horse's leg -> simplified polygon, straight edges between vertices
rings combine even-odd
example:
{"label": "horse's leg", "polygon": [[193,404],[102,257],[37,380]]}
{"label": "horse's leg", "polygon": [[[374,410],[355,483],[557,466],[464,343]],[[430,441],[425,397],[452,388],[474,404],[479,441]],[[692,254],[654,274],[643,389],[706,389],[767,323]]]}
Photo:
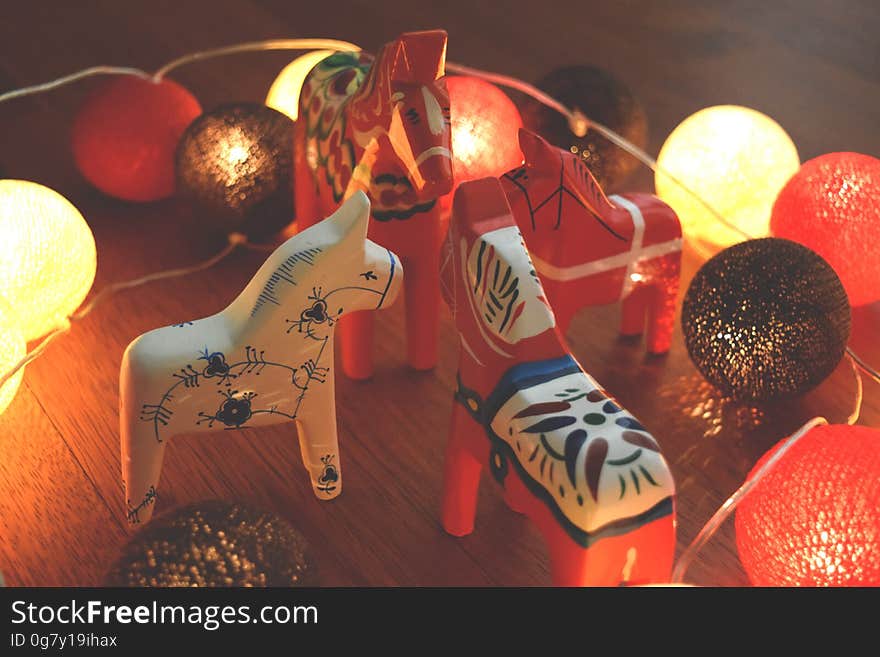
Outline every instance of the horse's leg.
{"label": "horse's leg", "polygon": [[336,333],[341,342],[340,350],[343,370],[350,379],[363,380],[373,376],[373,355],[374,311],[357,311],[340,318]]}
{"label": "horse's leg", "polygon": [[635,584],[669,582],[675,546],[675,534],[673,516],[666,516],[626,533],[600,538],[587,547],[582,546],[567,533],[545,506],[537,502],[526,511],[542,533],[549,550],[552,580],[555,586],[617,586],[621,584]]}
{"label": "horse's leg", "polygon": [[454,401],[445,457],[442,508],[442,523],[446,531],[455,536],[465,536],[473,531],[482,465],[488,457],[488,442],[483,429],[460,403]]}
{"label": "horse's leg", "polygon": [[623,575],[623,581],[633,585],[659,583],[669,583],[672,571],[676,540],[674,517],[669,515],[648,523],[628,534],[627,560]]}
{"label": "horse's leg", "polygon": [[329,368],[329,373],[323,383],[312,377],[307,384],[304,397],[296,421],[303,464],[308,472],[315,496],[319,499],[326,500],[339,496],[342,491],[341,466],[339,453],[335,401],[335,385],[333,377],[333,345],[329,342],[324,350],[320,365]]}
{"label": "horse's leg", "polygon": [[432,244],[430,249],[414,257],[406,258],[403,263],[405,274],[404,279],[408,362],[415,370],[427,370],[436,366],[439,334],[440,298],[439,265],[439,245]]}
{"label": "horse's leg", "polygon": [[[648,351],[653,354],[665,353],[670,349],[675,320],[676,305],[679,283],[679,270],[677,266],[667,275],[662,277],[654,283],[648,306],[648,327],[646,339]],[[680,258],[680,253],[675,255]]]}
{"label": "horse's leg", "polygon": [[127,519],[130,524],[146,523],[151,517],[158,497],[157,490],[165,452],[166,442],[157,436],[154,422],[141,419],[142,407],[145,396],[139,384],[139,374],[124,358],[120,378],[120,431],[122,478],[125,485],[125,499]]}
{"label": "horse's leg", "polygon": [[293,187],[295,214],[298,230],[303,230],[320,220],[317,193],[313,174],[308,165],[306,155],[307,139],[305,118],[295,123],[293,143],[294,160],[293,177]]}
{"label": "horse's leg", "polygon": [[621,314],[620,333],[624,336],[637,336],[643,333],[645,326],[646,316],[651,294],[651,288],[643,283],[632,287],[628,294],[624,297],[621,303]]}

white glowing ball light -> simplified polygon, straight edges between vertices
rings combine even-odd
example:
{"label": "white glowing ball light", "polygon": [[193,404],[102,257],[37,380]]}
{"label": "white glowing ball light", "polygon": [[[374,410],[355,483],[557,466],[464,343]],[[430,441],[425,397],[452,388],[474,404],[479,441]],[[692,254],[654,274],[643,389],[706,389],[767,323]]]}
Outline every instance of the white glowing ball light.
{"label": "white glowing ball light", "polygon": [[726,247],[746,239],[743,235],[721,223],[706,207],[663,172],[668,172],[704,200],[727,220],[752,237],[762,237],[769,234],[769,220],[774,201],[787,181],[799,169],[800,163],[796,147],[786,132],[772,119],[757,111],[740,106],[722,105],[703,109],[685,119],[668,137],[659,154],[655,185],[658,196],[674,208],[680,219],[687,240],[702,256],[708,257]]}
{"label": "white glowing ball light", "polygon": [[63,324],[82,302],[91,288],[96,270],[96,248],[91,230],[77,209],[57,192],[36,183],[17,180],[0,180],[0,293],[18,317],[17,327],[27,341],[38,338]]}
{"label": "white glowing ball light", "polygon": [[331,50],[317,50],[305,54],[295,59],[282,70],[271,86],[265,101],[266,105],[289,116],[292,120],[296,120],[298,115],[298,107],[300,92],[306,77],[319,62],[335,52]]}

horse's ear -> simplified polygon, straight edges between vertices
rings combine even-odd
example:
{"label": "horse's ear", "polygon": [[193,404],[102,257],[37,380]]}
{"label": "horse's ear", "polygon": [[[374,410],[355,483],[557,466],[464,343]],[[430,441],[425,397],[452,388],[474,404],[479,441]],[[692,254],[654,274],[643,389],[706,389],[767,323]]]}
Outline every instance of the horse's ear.
{"label": "horse's ear", "polygon": [[337,228],[341,241],[356,240],[362,245],[366,240],[370,214],[370,203],[366,194],[362,191],[358,190],[341,205],[337,211],[326,220],[333,223]]}
{"label": "horse's ear", "polygon": [[558,157],[557,149],[550,144],[540,136],[524,128],[520,128],[518,134],[520,147],[523,154],[526,166],[531,168],[544,166],[548,164],[554,163],[558,164]]}
{"label": "horse's ear", "polygon": [[434,30],[406,33],[402,34],[396,42],[398,46],[391,72],[391,79],[402,82],[425,84],[431,83],[445,75],[445,67],[446,51],[448,36],[444,30]]}

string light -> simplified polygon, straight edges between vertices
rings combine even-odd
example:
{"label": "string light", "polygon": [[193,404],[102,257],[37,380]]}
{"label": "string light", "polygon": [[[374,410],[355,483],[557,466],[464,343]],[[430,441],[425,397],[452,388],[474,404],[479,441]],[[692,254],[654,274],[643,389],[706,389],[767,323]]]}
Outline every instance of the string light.
{"label": "string light", "polygon": [[121,76],[105,82],[88,97],[75,115],[71,131],[71,148],[77,168],[86,180],[109,196],[129,201],[143,202],[160,200],[171,196],[175,192],[174,161],[175,150],[186,127],[203,111],[198,100],[184,87],[170,80],[155,81],[138,76]]}
{"label": "string light", "polygon": [[90,228],[78,210],[66,199],[55,191],[33,182],[14,180],[0,180],[0,292],[19,316],[19,328],[26,340],[36,339],[51,330],[79,306],[90,290],[97,267],[95,243]]}
{"label": "string light", "polygon": [[[447,71],[479,77],[520,91],[565,116],[574,135],[582,138],[590,128],[596,131],[674,184],[699,207],[734,233],[747,239],[753,236],[735,223],[730,221],[678,176],[642,150],[602,124],[592,121],[580,112],[570,110],[554,99],[531,85],[516,79],[447,61]],[[47,336],[41,344],[0,378],[0,391],[14,377],[21,375],[21,368],[42,353],[54,337],[69,330],[70,322],[83,318],[100,302],[115,292],[163,278],[186,275],[214,265],[240,245],[260,250],[273,248],[248,243],[242,235],[232,235],[226,248],[215,256],[195,266],[162,272],[131,281],[108,286],[77,313],[70,315],[61,327]],[[680,582],[688,563],[741,500],[809,429],[826,421],[816,417],[785,441],[780,448],[757,469],[747,481],[716,513],[684,553],[676,568],[673,581]],[[211,57],[239,52],[278,49],[323,48],[358,51],[359,47],[343,42],[332,42],[328,40],[305,40],[293,39],[240,44],[184,56],[159,69],[152,77],[158,81],[177,66]],[[97,75],[117,74],[144,77],[150,75],[137,69],[118,67],[94,67],[47,83],[0,94],[0,102],[50,90],[80,79]],[[847,353],[857,380],[856,408],[849,418],[850,425],[858,420],[862,392],[860,368],[880,383],[880,374],[848,348]]]}
{"label": "string light", "polygon": [[764,461],[776,459],[774,467],[742,502],[736,515],[736,543],[741,562],[752,583],[757,586],[880,586],[880,431],[862,426],[830,425],[812,428],[781,457],[777,458],[772,449],[756,466],[754,472],[760,471]]}
{"label": "string light", "polygon": [[[584,137],[588,130],[594,130],[627,152],[653,171],[675,184],[711,217],[744,239],[750,239],[754,237],[732,222],[676,175],[662,166],[646,152],[606,126],[584,115],[581,111],[569,109],[557,100],[533,85],[516,78],[446,60],[446,70],[453,73],[478,77],[498,85],[513,89],[525,94],[565,117],[575,137]],[[322,49],[357,52],[362,49],[351,43],[329,39],[278,39],[259,42],[241,43],[210,50],[193,53],[183,56],[162,67],[153,75],[137,68],[104,66],[93,67],[44,83],[10,91],[0,94],[0,103],[10,100],[49,91],[85,78],[103,75],[128,75],[159,80],[170,71],[187,63],[242,52],[277,50]],[[880,383],[880,373],[847,347],[847,353],[872,379]]]}
{"label": "string light", "polygon": [[[578,110],[569,109],[557,100],[536,87],[516,78],[446,60],[446,70],[453,73],[478,77],[498,85],[513,89],[525,94],[565,117],[575,137],[584,137],[588,130],[594,130],[627,152],[653,171],[676,185],[711,217],[745,240],[755,237],[729,220],[671,171],[667,170],[646,152],[606,126],[586,116]],[[129,75],[159,79],[172,70],[184,64],[214,57],[243,52],[272,50],[323,49],[357,52],[361,50],[358,46],[347,42],[324,39],[280,39],[260,42],[243,43],[185,55],[165,65],[152,75],[137,68],[101,66],[85,69],[52,81],[6,92],[0,95],[0,103],[17,98],[49,91],[85,78],[102,75]],[[847,347],[847,352],[865,373],[880,384],[880,373]]]}
{"label": "string light", "polygon": [[505,93],[490,83],[477,77],[453,76],[446,81],[450,102],[452,150],[453,156],[453,170],[456,187],[463,182],[491,176],[499,176],[522,163],[522,155],[518,143],[518,130],[523,124],[518,109]]}
{"label": "string light", "polygon": [[880,300],[880,260],[877,256],[876,238],[880,223],[880,159],[857,153],[843,152],[826,154],[806,162],[784,187],[774,203],[771,220],[771,229],[775,235],[800,242],[823,256],[840,276],[854,307]]}
{"label": "string light", "polygon": [[[685,119],[667,138],[657,159],[660,172],[654,177],[657,194],[676,211],[691,245],[705,258],[721,249],[740,241],[743,233],[756,237],[768,236],[771,207],[779,192],[800,165],[797,151],[791,139],[777,123],[760,112],[744,107],[725,105],[703,109]],[[665,172],[671,173],[702,197],[711,198],[714,206],[740,230],[734,231],[718,226],[693,197],[667,176]]]}
{"label": "string light", "polygon": [[737,399],[758,402],[804,394],[828,377],[843,357],[850,332],[850,306],[841,281],[828,263],[811,249],[792,241],[779,238],[764,238],[739,243],[722,251],[703,264],[692,280],[682,304],[681,325],[688,353],[702,375],[725,394]]}
{"label": "string light", "polygon": [[294,123],[285,114],[261,104],[253,103],[235,103],[218,107],[200,116],[189,126],[178,144],[175,165],[178,191],[182,196],[195,202],[211,219],[211,226],[218,232],[238,231],[256,237],[272,235],[289,224],[294,218],[293,195],[293,155],[292,150]]}

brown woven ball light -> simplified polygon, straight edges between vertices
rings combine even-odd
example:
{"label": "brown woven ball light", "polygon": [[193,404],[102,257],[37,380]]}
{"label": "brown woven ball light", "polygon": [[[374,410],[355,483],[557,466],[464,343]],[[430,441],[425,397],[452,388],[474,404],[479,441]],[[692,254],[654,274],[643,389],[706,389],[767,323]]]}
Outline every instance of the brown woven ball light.
{"label": "brown woven ball light", "polygon": [[748,240],[728,248],[706,262],[692,280],[683,303],[681,320],[686,346],[692,360],[703,376],[725,394],[745,401],[758,402],[799,395],[818,385],[831,373],[843,357],[850,332],[850,308],[846,293],[838,277],[828,263],[813,251],[792,241],[778,238]]}
{"label": "brown woven ball light", "polygon": [[251,237],[267,237],[283,228],[294,219],[292,172],[293,124],[289,117],[271,108],[253,103],[222,105],[198,117],[186,130],[179,143],[176,154],[176,174],[178,191],[185,197],[195,202],[205,220],[218,229],[240,231]]}
{"label": "brown woven ball light", "polygon": [[[537,87],[570,108],[579,110],[586,116],[613,130],[641,148],[645,147],[647,139],[647,123],[646,114],[641,104],[626,85],[606,71],[590,66],[569,66],[552,71],[536,83]],[[557,112],[530,98],[526,98],[520,107],[524,125],[556,146],[579,154],[604,190],[608,192],[619,190],[622,183],[638,164],[637,160],[594,130],[588,130],[584,138],[573,135],[566,119]]]}
{"label": "brown woven ball light", "polygon": [[273,513],[219,501],[206,501],[175,509],[154,519],[132,538],[106,576],[104,585],[146,587],[221,587],[232,586],[263,587],[282,587],[315,585],[315,570],[305,538],[287,522]]}

